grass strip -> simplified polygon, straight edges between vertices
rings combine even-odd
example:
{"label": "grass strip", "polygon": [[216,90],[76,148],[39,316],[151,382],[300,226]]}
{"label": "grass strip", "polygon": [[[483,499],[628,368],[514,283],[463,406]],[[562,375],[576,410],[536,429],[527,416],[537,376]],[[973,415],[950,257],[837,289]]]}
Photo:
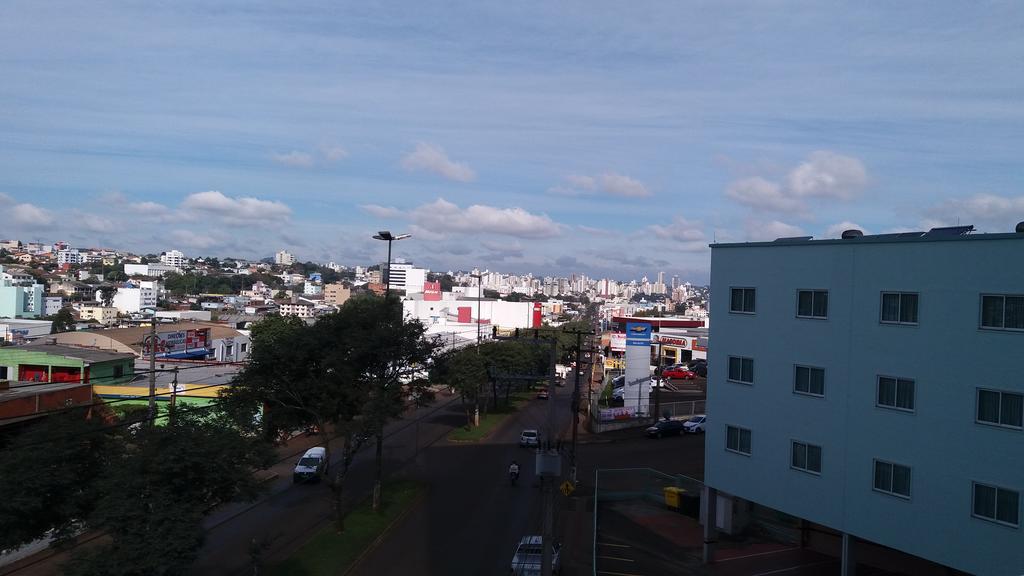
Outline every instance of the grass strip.
{"label": "grass strip", "polygon": [[368,498],[345,518],[345,531],[340,534],[336,532],[334,524],[330,523],[317,531],[315,535],[289,558],[273,566],[269,571],[270,576],[336,576],[345,573],[351,566],[367,549],[409,506],[413,504],[424,489],[422,485],[409,481],[399,481],[384,487],[381,513],[372,511],[372,502]]}
{"label": "grass strip", "polygon": [[463,427],[452,430],[448,435],[449,440],[455,442],[476,442],[481,441],[497,428],[504,419],[517,411],[536,395],[535,390],[511,393],[508,406],[502,405],[497,411],[493,411],[493,407],[485,414],[481,414],[479,426],[469,428]]}

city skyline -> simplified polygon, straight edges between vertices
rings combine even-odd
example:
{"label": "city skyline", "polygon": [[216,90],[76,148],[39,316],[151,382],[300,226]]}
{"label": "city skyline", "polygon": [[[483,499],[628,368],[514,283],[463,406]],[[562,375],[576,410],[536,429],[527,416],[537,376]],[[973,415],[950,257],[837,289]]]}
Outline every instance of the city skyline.
{"label": "city skyline", "polygon": [[285,247],[302,260],[366,262],[381,261],[384,248],[370,238],[380,228],[413,233],[413,239],[395,246],[397,254],[433,269],[490,267],[547,276],[572,269],[596,277],[637,277],[662,270],[704,284],[709,277],[710,244],[801,235],[836,237],[845,227],[880,233],[963,223],[987,232],[1009,231],[1024,215],[1017,158],[1024,122],[1015,103],[1024,87],[1022,13],[1005,4],[912,4],[880,11],[868,6],[628,5],[463,3],[435,11],[427,6],[284,8],[252,3],[211,9],[202,4],[157,8],[104,3],[49,8],[17,1],[6,6],[0,24],[5,89],[1,91],[0,208],[5,214],[5,235],[29,240],[62,237],[74,243],[260,258]]}

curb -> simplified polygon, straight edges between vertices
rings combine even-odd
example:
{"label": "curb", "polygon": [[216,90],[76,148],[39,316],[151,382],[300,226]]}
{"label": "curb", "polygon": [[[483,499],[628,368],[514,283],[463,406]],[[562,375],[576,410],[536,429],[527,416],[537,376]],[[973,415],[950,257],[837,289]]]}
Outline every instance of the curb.
{"label": "curb", "polygon": [[357,558],[356,557],[346,570],[339,575],[342,576],[347,576],[353,572],[371,552],[375,551],[376,549],[397,525],[405,520],[407,516],[417,509],[426,497],[429,488],[425,488],[422,492],[406,509],[387,525],[374,541],[369,544]]}

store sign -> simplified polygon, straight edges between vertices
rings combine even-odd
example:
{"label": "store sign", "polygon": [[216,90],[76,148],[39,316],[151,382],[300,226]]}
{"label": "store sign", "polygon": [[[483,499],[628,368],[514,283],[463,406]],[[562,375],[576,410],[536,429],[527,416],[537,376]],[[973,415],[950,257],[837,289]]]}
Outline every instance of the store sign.
{"label": "store sign", "polygon": [[619,333],[612,333],[610,340],[610,346],[611,350],[619,352],[625,351],[626,342],[626,338],[625,334]]}
{"label": "store sign", "polygon": [[[206,349],[209,343],[209,328],[204,329],[182,330],[181,331],[158,333],[156,339],[156,354],[173,354],[189,350]],[[150,337],[146,336],[143,347],[143,354],[150,354]]]}
{"label": "store sign", "polygon": [[652,332],[650,324],[642,323],[627,323],[626,332],[626,346],[640,346],[649,347],[650,345]]}

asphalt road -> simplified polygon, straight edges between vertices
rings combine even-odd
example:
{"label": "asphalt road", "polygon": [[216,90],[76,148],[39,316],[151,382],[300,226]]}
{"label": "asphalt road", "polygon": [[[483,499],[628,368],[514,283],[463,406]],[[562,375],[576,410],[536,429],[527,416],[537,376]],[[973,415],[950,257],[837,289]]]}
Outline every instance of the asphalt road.
{"label": "asphalt road", "polygon": [[[533,450],[518,447],[520,430],[527,428],[544,430],[550,403],[554,403],[558,430],[565,431],[570,422],[569,404],[571,388],[558,388],[551,401],[535,400],[522,410],[512,416],[483,444],[454,444],[442,442],[424,451],[418,474],[430,487],[426,498],[352,574],[356,576],[417,575],[462,575],[507,574],[516,545],[523,535],[541,534],[542,522],[541,490],[535,476]],[[519,461],[522,476],[516,486],[511,487],[506,470],[513,458]]]}

